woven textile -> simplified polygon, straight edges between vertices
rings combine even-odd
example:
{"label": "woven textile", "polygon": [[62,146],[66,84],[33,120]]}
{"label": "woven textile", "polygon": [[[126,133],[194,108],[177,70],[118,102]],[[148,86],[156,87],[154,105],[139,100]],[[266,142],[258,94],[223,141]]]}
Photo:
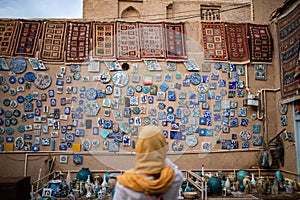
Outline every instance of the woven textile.
{"label": "woven textile", "polygon": [[254,62],[271,62],[272,60],[272,40],[267,25],[255,24],[247,24],[248,28],[248,35],[250,39],[249,41],[250,53],[250,60]]}
{"label": "woven textile", "polygon": [[20,23],[16,45],[14,52],[14,56],[33,57],[35,57],[37,42],[38,42],[41,26],[41,22],[39,21],[28,21],[24,20],[20,22]]}
{"label": "woven textile", "polygon": [[239,24],[227,23],[229,24],[225,24],[226,36],[228,55],[228,60],[232,62],[242,62],[249,61],[249,53],[248,49],[247,40],[246,25],[244,24]]}
{"label": "woven textile", "polygon": [[64,60],[64,50],[66,30],[66,22],[46,21],[44,24],[44,28],[40,53],[40,59],[47,62],[63,62]]}
{"label": "woven textile", "polygon": [[213,60],[224,61],[228,60],[225,38],[225,28],[223,23],[202,23],[202,27],[204,54],[204,59],[207,60]]}
{"label": "woven textile", "polygon": [[140,41],[141,47],[141,57],[147,59],[164,59],[165,57],[165,47],[164,40],[165,42],[164,35],[164,27],[162,23],[140,23],[139,26]]}
{"label": "woven textile", "polygon": [[296,93],[298,88],[297,81],[300,79],[295,79],[295,72],[300,48],[299,44],[300,38],[300,3],[298,6],[285,16],[278,20],[278,30],[279,46],[279,50],[281,70],[281,87],[282,97],[285,98],[293,97]]}
{"label": "woven textile", "polygon": [[136,60],[140,59],[140,50],[138,32],[138,25],[137,23],[123,22],[117,22],[117,58],[121,60]]}
{"label": "woven textile", "polygon": [[186,59],[186,53],[184,35],[184,24],[180,23],[181,24],[175,24],[167,23],[165,24],[166,42],[166,58],[169,59]]}
{"label": "woven textile", "polygon": [[68,24],[67,39],[66,58],[66,62],[72,63],[83,62],[88,61],[89,50],[90,40],[90,29],[91,25],[90,23],[78,22],[69,22]]}
{"label": "woven textile", "polygon": [[10,56],[12,52],[13,42],[15,37],[16,31],[18,25],[18,21],[14,20],[0,20],[0,55],[3,56]]}
{"label": "woven textile", "polygon": [[116,55],[115,54],[115,23],[104,23],[97,22],[93,23],[93,56],[94,58],[105,59],[115,59]]}

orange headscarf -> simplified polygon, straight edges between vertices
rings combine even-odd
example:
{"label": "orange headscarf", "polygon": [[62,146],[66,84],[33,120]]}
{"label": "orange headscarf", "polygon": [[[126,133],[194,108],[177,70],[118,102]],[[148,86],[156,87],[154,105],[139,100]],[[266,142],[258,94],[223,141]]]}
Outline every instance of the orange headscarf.
{"label": "orange headscarf", "polygon": [[[126,187],[138,192],[141,192],[147,194],[160,194],[165,192],[171,185],[174,179],[175,175],[173,168],[165,164],[166,155],[167,149],[167,144],[162,132],[159,128],[155,126],[150,125],[144,127],[140,132],[136,147],[136,165],[135,169],[130,170],[126,172],[117,178],[119,182]],[[148,175],[154,175],[156,174],[160,174],[159,178],[154,180],[149,180],[145,177]]]}

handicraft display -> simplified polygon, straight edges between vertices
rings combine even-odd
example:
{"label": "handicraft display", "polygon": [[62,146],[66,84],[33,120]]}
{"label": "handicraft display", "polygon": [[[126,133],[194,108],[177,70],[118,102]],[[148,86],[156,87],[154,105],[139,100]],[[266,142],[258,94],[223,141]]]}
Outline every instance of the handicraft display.
{"label": "handicraft display", "polygon": [[140,51],[139,40],[138,29],[138,25],[137,23],[125,22],[117,22],[117,58],[120,60],[139,60],[140,58]]}
{"label": "handicraft display", "polygon": [[19,30],[16,42],[15,50],[13,55],[15,56],[34,57],[36,52],[36,48],[39,37],[41,26],[41,22],[39,21],[33,21],[22,20],[20,23]]}
{"label": "handicraft display", "polygon": [[94,58],[103,59],[115,59],[115,23],[100,23],[96,22],[94,23],[93,24],[93,51],[93,56]]}
{"label": "handicraft display", "polygon": [[0,56],[10,56],[13,50],[13,44],[17,28],[17,27],[19,23],[17,20],[0,20]]}
{"label": "handicraft display", "polygon": [[204,55],[204,59],[207,60],[215,60],[224,61],[228,60],[227,50],[225,38],[225,28],[223,23],[202,23],[202,32],[203,38],[202,36],[203,41]]}
{"label": "handicraft display", "polygon": [[247,24],[248,30],[249,41],[250,53],[250,60],[253,62],[271,62],[272,60],[272,39],[268,29],[268,25],[254,24]]}
{"label": "handicraft display", "polygon": [[141,50],[141,57],[145,59],[150,58],[164,59],[165,57],[165,44],[164,29],[163,24],[159,23],[139,23],[140,46]]}
{"label": "handicraft display", "polygon": [[246,25],[244,24],[240,24],[226,23],[225,26],[226,33],[226,37],[228,52],[228,60],[232,62],[242,62],[249,61],[249,54],[247,40]]}
{"label": "handicraft display", "polygon": [[299,34],[300,30],[300,26],[298,25],[300,16],[300,3],[296,8],[295,8],[288,14],[278,20],[278,30],[279,48],[279,52],[281,72],[281,94],[283,98],[290,98],[296,95],[299,88],[298,89],[299,79],[299,75],[296,79],[296,64],[299,58],[300,44],[300,38]]}
{"label": "handicraft display", "polygon": [[63,62],[64,60],[65,43],[66,27],[66,22],[48,21],[44,23],[44,28],[42,41],[40,53],[40,57],[43,61],[54,62]]}
{"label": "handicraft display", "polygon": [[77,22],[79,23],[73,22],[69,22],[68,25],[67,37],[66,46],[66,62],[71,63],[75,63],[80,62],[78,63],[84,62],[88,62],[89,49],[90,41],[90,30],[91,24],[89,23],[83,23]]}
{"label": "handicraft display", "polygon": [[180,23],[181,24],[175,24],[167,23],[165,24],[166,44],[166,58],[171,60],[173,59],[175,60],[180,59],[178,60],[187,59],[185,47],[184,32],[184,24]]}

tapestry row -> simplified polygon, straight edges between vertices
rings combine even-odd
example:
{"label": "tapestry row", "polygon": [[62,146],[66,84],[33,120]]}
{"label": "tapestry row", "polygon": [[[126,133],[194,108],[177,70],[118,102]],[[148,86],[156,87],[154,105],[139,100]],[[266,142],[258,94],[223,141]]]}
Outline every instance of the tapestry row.
{"label": "tapestry row", "polygon": [[[43,61],[56,63],[54,62],[79,63],[88,62],[90,58],[102,60],[130,60],[153,59],[182,60],[186,60],[187,56],[185,44],[186,37],[184,33],[184,23],[163,23],[125,22],[99,22],[41,21],[19,20],[0,20],[0,56],[10,56],[37,57]],[[202,37],[204,57],[205,60],[212,60],[238,62],[272,62],[272,40],[267,25],[247,24],[219,23],[202,23]]]}

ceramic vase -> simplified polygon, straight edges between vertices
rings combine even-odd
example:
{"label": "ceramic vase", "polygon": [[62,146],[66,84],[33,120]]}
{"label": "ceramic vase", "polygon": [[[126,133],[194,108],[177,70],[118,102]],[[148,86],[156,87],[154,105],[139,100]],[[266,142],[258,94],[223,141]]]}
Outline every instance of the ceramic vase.
{"label": "ceramic vase", "polygon": [[88,169],[90,168],[83,168],[77,173],[76,178],[77,179],[81,181],[84,181],[84,183],[87,179],[89,174],[90,176],[91,181],[92,179],[92,172]]}
{"label": "ceramic vase", "polygon": [[254,177],[254,174],[252,172],[251,185],[252,187],[256,187],[256,181]]}
{"label": "ceramic vase", "polygon": [[225,188],[228,190],[226,191],[230,190],[231,183],[230,182],[230,181],[228,177],[225,182]]}
{"label": "ceramic vase", "polygon": [[217,195],[219,195],[221,193],[222,189],[221,182],[219,178],[215,176],[213,177],[212,177],[209,179],[207,184],[210,189],[211,193]]}
{"label": "ceramic vase", "polygon": [[237,179],[241,185],[242,183],[243,185],[243,180],[245,176],[248,176],[248,172],[244,170],[242,170],[242,169],[238,171],[237,174]]}
{"label": "ceramic vase", "polygon": [[247,183],[250,183],[251,179],[250,181],[250,176],[245,176],[243,179],[243,184],[245,187]]}

